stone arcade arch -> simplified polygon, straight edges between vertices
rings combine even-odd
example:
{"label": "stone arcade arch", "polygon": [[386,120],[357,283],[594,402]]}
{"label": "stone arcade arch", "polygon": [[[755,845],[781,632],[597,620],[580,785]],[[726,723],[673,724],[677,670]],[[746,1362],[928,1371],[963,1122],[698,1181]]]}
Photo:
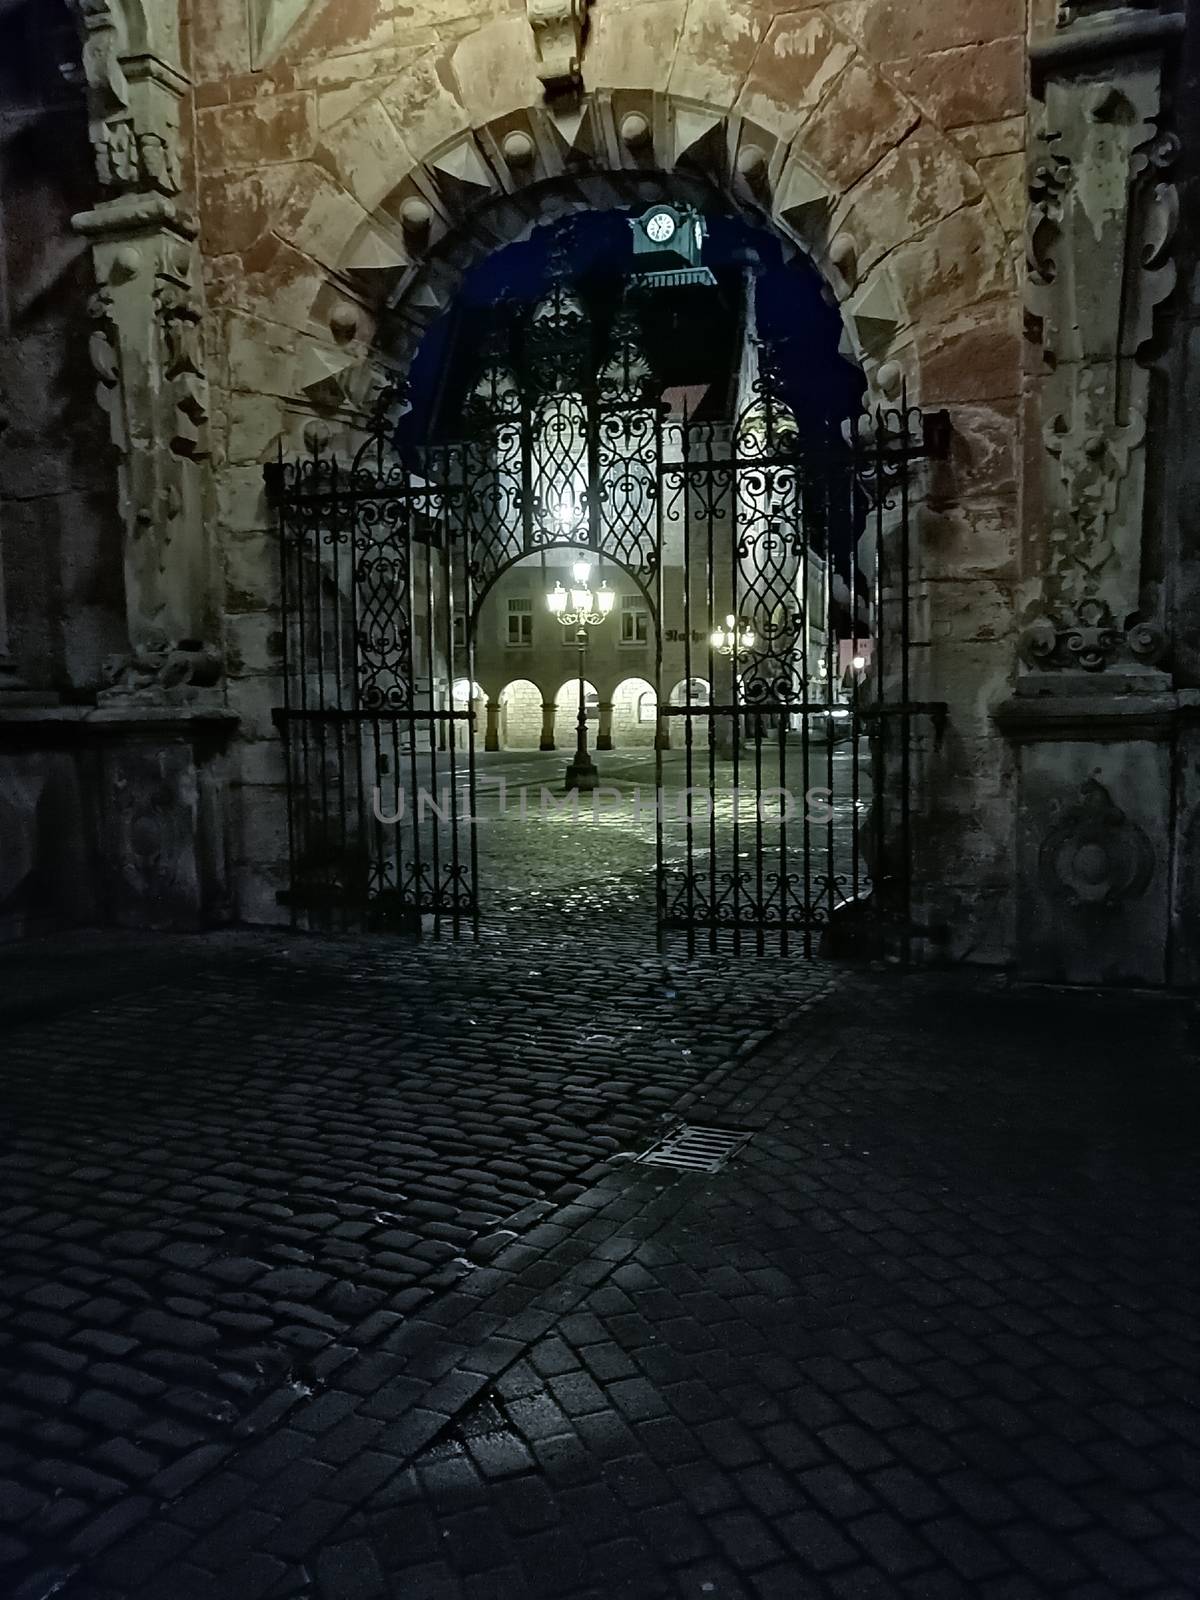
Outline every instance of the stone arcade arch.
{"label": "stone arcade arch", "polygon": [[526,677],[508,682],[495,698],[500,713],[497,735],[499,750],[538,750],[541,745],[544,722],[543,711],[543,693],[536,683]]}
{"label": "stone arcade arch", "polygon": [[634,748],[654,747],[658,726],[657,695],[654,685],[642,677],[630,677],[621,681],[612,692],[612,740],[614,748],[619,751]]}
{"label": "stone arcade arch", "polygon": [[[555,743],[558,748],[571,748],[571,735],[576,726],[578,714],[579,680],[577,675],[563,681],[554,696],[555,720]],[[584,684],[585,704],[591,735],[595,736],[599,729],[601,700],[600,692],[589,677],[585,677]]]}

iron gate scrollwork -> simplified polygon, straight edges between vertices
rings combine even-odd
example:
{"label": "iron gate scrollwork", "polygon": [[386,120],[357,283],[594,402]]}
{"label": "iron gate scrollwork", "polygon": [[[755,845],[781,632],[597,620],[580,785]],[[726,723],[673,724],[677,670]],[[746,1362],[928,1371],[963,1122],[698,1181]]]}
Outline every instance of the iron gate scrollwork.
{"label": "iron gate scrollwork", "polygon": [[275,713],[287,748],[290,886],[286,897],[296,923],[324,930],[478,931],[478,851],[475,830],[473,664],[469,640],[462,640],[454,619],[472,600],[463,451],[434,446],[405,461],[391,447],[388,395],[369,436],[347,466],[315,444],[308,458],[277,464],[267,475],[280,520],[284,705]]}
{"label": "iron gate scrollwork", "polygon": [[[554,548],[586,549],[620,565],[641,585],[656,637],[657,919],[661,938],[682,929],[689,946],[818,951],[829,929],[872,912],[905,926],[911,892],[913,723],[911,664],[913,463],[939,450],[945,417],[926,418],[903,404],[844,425],[800,426],[770,350],[756,343],[734,417],[702,422],[672,413],[642,345],[637,303],[627,298],[602,328],[578,293],[560,278],[531,312],[495,324],[467,390],[454,443],[400,447],[386,401],[366,441],[347,465],[321,449],[268,470],[280,525],[285,697],[278,714],[289,762],[290,902],[296,921],[319,928],[404,928],[479,934],[475,646],[480,605],[493,584],[520,559]],[[683,639],[681,692],[673,696],[664,671],[664,631]]]}
{"label": "iron gate scrollwork", "polygon": [[686,423],[671,431],[664,473],[665,567],[680,574],[685,646],[683,698],[662,708],[670,745],[684,747],[683,805],[659,858],[659,927],[685,931],[689,947],[825,952],[839,921],[861,948],[858,927],[869,909],[877,926],[891,923],[901,943],[908,938],[912,855],[912,754],[915,719],[939,708],[914,703],[912,693],[912,475],[914,463],[944,449],[945,413],[927,417],[903,403],[839,426],[800,428],[769,350],[758,346],[755,377],[731,426]]}

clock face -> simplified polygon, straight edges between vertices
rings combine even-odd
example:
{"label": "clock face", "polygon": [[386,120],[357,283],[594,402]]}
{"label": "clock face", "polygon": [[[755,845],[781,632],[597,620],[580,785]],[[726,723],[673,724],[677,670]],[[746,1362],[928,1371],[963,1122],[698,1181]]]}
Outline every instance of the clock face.
{"label": "clock face", "polygon": [[659,212],[652,216],[646,224],[646,231],[650,239],[657,244],[665,244],[673,238],[677,230],[676,220],[668,212]]}
{"label": "clock face", "polygon": [[697,219],[694,224],[694,234],[695,248],[698,254],[702,251],[704,240],[704,229],[702,223]]}

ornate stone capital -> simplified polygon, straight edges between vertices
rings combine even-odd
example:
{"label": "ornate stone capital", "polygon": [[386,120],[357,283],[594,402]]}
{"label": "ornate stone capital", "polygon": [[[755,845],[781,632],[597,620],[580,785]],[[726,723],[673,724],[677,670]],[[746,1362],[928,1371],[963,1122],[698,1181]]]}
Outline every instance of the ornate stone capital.
{"label": "ornate stone capital", "polygon": [[581,80],[581,68],[589,0],[526,0],[527,16],[534,35],[538,64],[538,75],[551,93],[578,86]]}

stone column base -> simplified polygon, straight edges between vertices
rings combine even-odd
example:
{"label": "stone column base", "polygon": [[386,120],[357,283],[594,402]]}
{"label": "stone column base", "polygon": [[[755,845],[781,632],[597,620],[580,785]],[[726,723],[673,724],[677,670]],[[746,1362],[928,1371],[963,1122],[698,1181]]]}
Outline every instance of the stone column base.
{"label": "stone column base", "polygon": [[0,829],[11,845],[0,859],[0,936],[19,937],[34,931],[89,924],[162,931],[190,931],[229,920],[225,749],[238,718],[220,706],[13,707],[0,704]]}
{"label": "stone column base", "polygon": [[1018,971],[1027,978],[1061,983],[1162,985],[1168,981],[1169,914],[1172,855],[1172,749],[1181,700],[1158,673],[1126,675],[1040,674],[1022,680],[1018,694],[999,708],[995,721],[1016,747],[1018,771],[1016,862]]}

